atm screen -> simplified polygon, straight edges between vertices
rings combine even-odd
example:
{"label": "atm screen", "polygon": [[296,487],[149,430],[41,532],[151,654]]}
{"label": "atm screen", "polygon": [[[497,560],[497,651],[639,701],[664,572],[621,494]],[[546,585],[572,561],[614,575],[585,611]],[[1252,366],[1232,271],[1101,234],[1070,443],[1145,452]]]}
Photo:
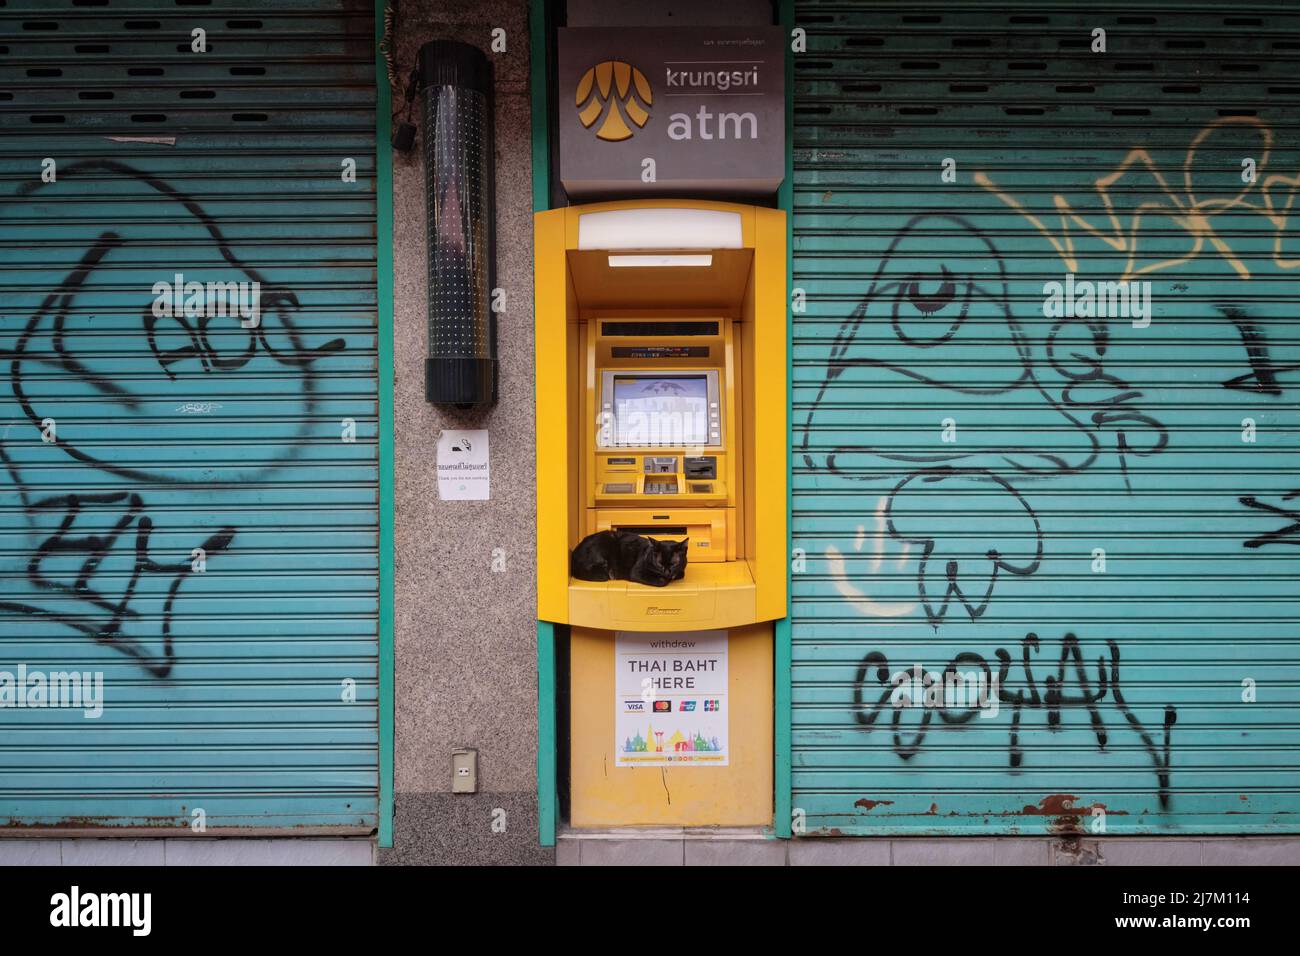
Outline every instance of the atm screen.
{"label": "atm screen", "polygon": [[657,375],[625,375],[615,374],[612,379],[614,423],[614,446],[682,446],[707,444],[709,436],[709,380],[707,374]]}

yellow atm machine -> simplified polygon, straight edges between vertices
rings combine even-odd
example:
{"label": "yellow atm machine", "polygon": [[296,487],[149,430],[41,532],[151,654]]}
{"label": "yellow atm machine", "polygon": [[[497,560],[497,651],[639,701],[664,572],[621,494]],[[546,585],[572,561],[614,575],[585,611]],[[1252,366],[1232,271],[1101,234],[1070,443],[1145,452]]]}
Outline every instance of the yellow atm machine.
{"label": "yellow atm machine", "polygon": [[[767,825],[773,821],[773,621],[785,616],[787,600],[787,347],[786,230],[784,212],[766,208],[708,201],[650,200],[571,206],[535,215],[538,619],[570,626],[570,822],[573,827]],[[628,530],[658,540],[688,541],[685,577],[660,587],[619,580],[592,582],[570,577],[570,553],[585,536],[601,530]]]}

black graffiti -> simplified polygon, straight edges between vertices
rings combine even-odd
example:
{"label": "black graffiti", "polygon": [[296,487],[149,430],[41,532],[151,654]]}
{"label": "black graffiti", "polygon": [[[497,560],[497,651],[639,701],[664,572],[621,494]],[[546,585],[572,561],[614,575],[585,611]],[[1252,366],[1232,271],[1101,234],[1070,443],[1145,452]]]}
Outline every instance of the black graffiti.
{"label": "black graffiti", "polygon": [[[133,658],[149,673],[160,678],[170,675],[175,659],[173,627],[180,585],[194,572],[187,547],[182,560],[169,561],[150,553],[155,525],[138,490],[90,494],[67,494],[37,499],[37,485],[24,480],[24,465],[5,446],[14,439],[0,433],[0,462],[19,495],[35,545],[27,558],[26,579],[37,598],[0,600],[0,610],[58,624]],[[257,325],[245,331],[233,315],[218,329],[207,316],[155,317],[150,303],[142,312],[140,335],[169,383],[189,374],[238,373],[260,352],[280,366],[294,369],[302,411],[297,439],[306,439],[315,405],[315,361],[346,348],[342,338],[334,338],[317,347],[308,347],[292,318],[302,308],[294,291],[276,285],[236,256],[217,222],[201,205],[163,180],[118,162],[90,160],[60,169],[60,180],[107,172],[143,184],[151,198],[180,203],[207,238],[223,263],[260,290]],[[39,432],[47,411],[39,406],[49,389],[41,384],[52,372],[56,381],[74,384],[126,412],[113,420],[147,441],[156,431],[149,418],[134,419],[156,386],[137,393],[130,384],[94,367],[95,356],[81,356],[69,340],[71,318],[89,277],[134,241],[122,227],[98,231],[59,285],[38,304],[11,347],[0,352],[9,362],[9,387],[26,420]],[[69,457],[97,473],[133,483],[179,484],[210,481],[205,469],[175,473],[148,469],[114,458],[114,450],[134,444],[129,440],[107,446],[107,453],[63,427],[55,440],[37,446]],[[268,475],[302,454],[303,441],[291,439],[275,446],[270,464],[254,466],[241,481]],[[155,574],[170,577],[159,614],[142,614],[139,583]],[[194,543],[209,558],[228,549],[238,530],[221,527]],[[116,517],[110,529],[87,533],[84,528],[90,515]],[[45,184],[32,182],[17,190],[18,199],[34,195]],[[157,644],[145,640],[141,631],[157,621]],[[41,537],[41,526],[57,520],[57,529]],[[72,574],[59,574],[71,558],[76,567]],[[32,431],[17,439],[30,444]]]}
{"label": "black graffiti", "polygon": [[[307,348],[302,342],[297,331],[286,325],[286,333],[290,338],[293,347],[287,351],[275,348],[269,340],[267,325],[259,324],[256,328],[247,330],[246,347],[232,356],[222,355],[207,332],[214,317],[203,315],[193,324],[183,315],[166,316],[161,319],[146,308],[143,318],[146,339],[161,368],[171,379],[178,377],[172,366],[196,358],[204,372],[227,372],[241,370],[256,354],[258,346],[279,364],[301,366],[344,347],[343,339],[333,339],[314,349]],[[295,294],[287,290],[275,290],[259,295],[262,314],[274,313],[286,308],[296,310],[301,307]],[[176,349],[164,349],[159,346],[159,321],[175,323],[189,343]]]}
{"label": "black graffiti", "polygon": [[[1101,708],[1108,698],[1143,745],[1152,762],[1162,807],[1170,801],[1171,733],[1177,718],[1173,705],[1164,706],[1162,742],[1158,742],[1132,710],[1124,696],[1121,683],[1119,646],[1108,639],[1109,665],[1104,655],[1097,658],[1095,681],[1090,678],[1079,640],[1070,632],[1062,640],[1055,674],[1046,674],[1040,684],[1035,676],[1031,656],[1041,650],[1038,636],[1031,632],[1020,643],[1020,666],[1022,679],[1013,691],[1010,680],[1014,658],[1004,647],[994,651],[998,664],[996,691],[998,704],[1008,706],[1012,712],[1008,743],[1008,764],[1013,769],[1021,766],[1025,755],[1021,745],[1022,717],[1026,711],[1044,711],[1049,732],[1061,729],[1063,711],[1081,709],[1085,712],[1099,749],[1104,751],[1110,738]],[[935,715],[948,726],[968,723],[981,709],[980,703],[960,702],[953,709],[942,698],[937,705],[920,707],[919,727],[908,737],[903,735],[902,722],[905,712],[915,708],[898,706],[891,702],[896,691],[895,674],[883,652],[871,651],[861,660],[854,679],[854,718],[861,729],[870,732],[885,709],[891,711],[892,748],[900,759],[909,760],[919,752]],[[992,669],[986,658],[976,652],[961,652],[945,665],[942,679],[978,668],[989,694],[994,686]],[[865,700],[873,680],[882,690],[873,704]]]}
{"label": "black graffiti", "polygon": [[[950,468],[938,468],[919,471],[907,476],[892,489],[886,503],[886,529],[894,539],[921,546],[922,555],[918,562],[917,581],[919,597],[929,622],[936,626],[944,620],[953,599],[957,600],[973,621],[983,615],[989,606],[1000,572],[1029,577],[1039,569],[1043,555],[1043,535],[1037,516],[1024,497],[1006,480],[992,473]],[[987,580],[981,588],[963,583],[963,576],[970,580],[974,575],[962,575],[960,561],[950,558],[944,560],[940,578],[941,593],[937,594],[933,564],[938,543],[934,536],[908,534],[899,528],[896,509],[901,496],[911,487],[918,486],[923,494],[942,493],[941,483],[968,479],[986,483],[997,488],[1018,505],[1029,533],[1021,536],[1032,541],[1032,545],[1004,549],[995,546],[987,549],[981,558],[988,563]]]}
{"label": "black graffiti", "polygon": [[[150,538],[154,527],[152,519],[143,513],[143,502],[138,494],[123,492],[97,495],[61,495],[37,501],[31,507],[36,511],[63,515],[56,532],[42,541],[28,561],[27,578],[37,589],[56,593],[78,610],[58,611],[18,602],[0,601],[0,609],[51,620],[69,627],[134,658],[155,677],[167,677],[174,663],[172,624],[173,609],[180,586],[193,569],[191,561],[159,562],[150,556]],[[123,631],[126,624],[141,618],[131,603],[143,574],[172,575],[161,614],[158,652],[151,652],[142,640]],[[94,583],[102,575],[103,565],[121,541],[134,552],[134,563],[120,594],[110,595]],[[120,515],[106,534],[76,534],[78,519],[87,507]],[[70,582],[45,571],[47,561],[64,555],[85,555]],[[235,530],[227,527],[207,538],[200,546],[208,558],[226,549],[235,535]]]}
{"label": "black graffiti", "polygon": [[[1276,515],[1286,519],[1289,523],[1276,530],[1254,537],[1243,542],[1244,547],[1254,549],[1276,544],[1300,546],[1300,509],[1272,505],[1261,501],[1256,496],[1243,496],[1238,499],[1244,506],[1264,513]],[[1281,496],[1281,501],[1290,501],[1300,498],[1300,489]]]}
{"label": "black graffiti", "polygon": [[[1031,339],[1014,313],[1004,259],[992,240],[968,220],[960,216],[923,214],[912,218],[889,245],[865,295],[841,325],[830,347],[825,376],[806,414],[801,451],[805,465],[853,480],[868,481],[894,475],[893,470],[845,469],[840,459],[870,455],[891,463],[935,465],[968,462],[976,453],[956,449],[923,455],[900,454],[867,446],[833,447],[821,453],[814,448],[814,421],[847,371],[860,367],[878,367],[943,391],[974,396],[1002,396],[1023,388],[1037,392],[1045,407],[1067,423],[1083,445],[1072,458],[1044,448],[1011,444],[989,447],[981,451],[1011,473],[1037,478],[1079,474],[1094,466],[1102,452],[1100,435],[1113,430],[1115,452],[1125,477],[1129,457],[1156,454],[1168,441],[1164,425],[1138,405],[1144,394],[1104,369],[1110,334],[1105,321],[1076,319],[1058,321],[1040,344]],[[876,339],[886,330],[901,344],[918,350],[917,360],[934,360],[931,351],[954,343],[960,333],[973,323],[976,335],[990,335],[971,318],[982,310],[993,317],[992,342],[981,339],[981,373],[994,381],[962,382],[946,374],[880,357]],[[952,257],[971,264],[964,274],[940,262],[937,274],[900,271],[900,261],[930,253],[924,229],[943,227]],[[1086,334],[1082,345],[1062,341],[1065,332],[1081,326]],[[1042,378],[1044,368],[1059,374],[1065,382],[1055,388]],[[1034,356],[1038,347],[1046,351],[1046,365]],[[937,284],[933,292],[925,292],[923,283]],[[1149,433],[1135,440],[1134,432]]]}
{"label": "black graffiti", "polygon": [[1217,304],[1216,309],[1237,328],[1251,371],[1222,383],[1226,389],[1276,396],[1283,395],[1283,387],[1278,377],[1290,372],[1300,371],[1300,364],[1278,365],[1273,362],[1267,337],[1262,327],[1250,318],[1242,308],[1233,305]]}
{"label": "black graffiti", "polygon": [[[937,536],[901,534],[892,521],[888,530],[896,539],[921,543],[925,557],[918,566],[918,589],[929,623],[938,626],[955,598],[973,621],[986,612],[1001,572],[1028,577],[1040,567],[1043,539],[1037,516],[1017,484],[1080,474],[1094,467],[1103,457],[1103,438],[1109,435],[1124,488],[1131,493],[1129,471],[1132,460],[1156,455],[1165,449],[1169,439],[1165,425],[1143,408],[1144,394],[1106,368],[1111,332],[1105,320],[1069,319],[1056,322],[1039,342],[1030,336],[1015,314],[1004,259],[992,239],[960,215],[914,216],[891,242],[863,298],[840,326],[830,348],[823,379],[806,413],[800,450],[805,467],[851,481],[895,480],[887,501],[892,513],[899,490],[913,483],[938,492],[937,482],[982,482],[992,495],[1016,503],[1011,511],[1031,523],[1033,544],[1013,560],[1006,549],[990,548],[981,581],[960,581],[973,572],[950,560],[942,566],[942,598],[929,560],[941,548]],[[869,443],[816,446],[818,415],[835,415],[835,393],[852,369],[879,368],[946,393],[973,396],[1034,395],[1038,408],[1049,416],[1049,435],[1072,435],[1078,447],[1064,450],[1002,440],[971,451],[955,446],[924,453],[901,452]],[[964,381],[945,371],[944,347],[958,347],[961,334],[970,329],[967,346],[978,346],[980,378]],[[926,231],[942,229],[950,259],[923,274],[908,262],[934,258]],[[890,345],[915,349],[916,362],[903,362],[888,354]],[[946,356],[947,365],[960,368],[972,352],[953,351]]]}
{"label": "black graffiti", "polygon": [[[1145,458],[1160,453],[1168,445],[1168,432],[1159,420],[1141,410],[1137,404],[1145,395],[1105,369],[1103,359],[1109,347],[1110,334],[1107,322],[1092,319],[1067,319],[1056,323],[1049,332],[1046,345],[1049,364],[1054,371],[1069,382],[1061,391],[1061,407],[1086,415],[1099,431],[1114,430],[1116,455],[1126,490],[1132,492],[1128,469],[1129,457]],[[1072,326],[1086,329],[1088,351],[1061,346],[1060,338]]]}
{"label": "black graffiti", "polygon": [[[152,352],[169,379],[177,378],[171,367],[189,357],[199,358],[203,372],[238,371],[252,358],[254,345],[258,343],[275,362],[300,370],[303,399],[310,403],[315,392],[314,361],[345,348],[343,339],[334,338],[315,348],[307,348],[292,320],[292,313],[300,309],[298,297],[291,291],[271,284],[260,272],[237,257],[215,220],[200,204],[161,180],[119,162],[90,161],[71,165],[60,173],[61,181],[84,173],[109,172],[131,177],[183,206],[198,222],[211,239],[222,260],[261,287],[262,323],[250,334],[247,346],[234,356],[220,356],[207,334],[207,318],[195,328],[184,318],[157,320],[147,307],[142,314],[142,330]],[[139,398],[113,378],[94,372],[69,352],[65,344],[66,323],[82,286],[107,255],[129,243],[120,233],[107,229],[93,241],[78,264],[37,308],[10,353],[10,382],[14,397],[31,423],[39,428],[42,417],[26,391],[24,365],[53,368],[131,410],[139,406]],[[74,442],[60,440],[54,447],[77,460],[128,480],[157,482],[171,480],[166,476],[102,459]],[[179,349],[163,349],[158,343],[158,321],[174,321],[190,342]],[[50,320],[51,355],[28,354],[28,346],[46,320]],[[290,442],[283,446],[282,456],[289,460],[300,454],[300,445]],[[272,334],[284,335],[289,347],[274,347],[269,339]],[[26,184],[17,194],[22,197],[39,189],[42,184]],[[300,436],[305,438],[310,425],[305,414]],[[238,330],[237,317],[229,325]],[[277,316],[273,327],[267,317]]]}
{"label": "black graffiti", "polygon": [[[924,385],[968,395],[1002,395],[1031,382],[1029,344],[1011,312],[1003,262],[992,242],[964,218],[917,216],[910,220],[886,251],[868,291],[840,327],[830,347],[824,378],[806,414],[801,451],[806,466],[853,480],[867,481],[896,475],[894,468],[852,471],[841,466],[841,458],[872,456],[909,467],[919,464],[942,465],[970,457],[968,451],[938,452],[921,456],[895,453],[881,449],[859,446],[832,447],[822,455],[814,455],[815,418],[829,400],[834,386],[851,368],[883,368]],[[857,346],[859,337],[871,339],[867,325],[880,320],[898,342],[921,351],[918,359],[931,350],[950,344],[964,328],[973,308],[984,307],[999,315],[1008,338],[1001,355],[1010,362],[989,364],[1005,380],[986,385],[957,383],[936,378],[919,369],[878,357],[876,348]],[[941,262],[937,278],[908,273],[893,279],[891,269],[902,253],[901,246],[921,224],[933,218],[956,227],[981,255],[996,266],[996,276],[980,283],[974,276],[958,276]],[[921,283],[927,279],[939,282],[937,290],[929,294],[923,293]]]}

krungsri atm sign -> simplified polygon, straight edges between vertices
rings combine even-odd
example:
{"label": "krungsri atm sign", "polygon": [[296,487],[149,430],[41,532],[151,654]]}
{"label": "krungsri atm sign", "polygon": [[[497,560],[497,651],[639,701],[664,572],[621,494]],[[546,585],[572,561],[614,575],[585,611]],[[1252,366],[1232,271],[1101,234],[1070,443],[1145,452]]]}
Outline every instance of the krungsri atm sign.
{"label": "krungsri atm sign", "polygon": [[741,27],[737,28],[568,28],[558,30],[558,115],[561,181],[571,199],[589,199],[655,194],[757,197],[774,194],[784,175],[784,44],[779,27]]}

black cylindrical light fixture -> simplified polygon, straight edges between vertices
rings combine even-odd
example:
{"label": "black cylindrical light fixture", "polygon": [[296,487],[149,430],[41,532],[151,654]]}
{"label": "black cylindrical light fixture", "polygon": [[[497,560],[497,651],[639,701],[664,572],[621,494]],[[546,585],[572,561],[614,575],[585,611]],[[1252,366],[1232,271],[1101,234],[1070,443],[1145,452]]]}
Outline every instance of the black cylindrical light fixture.
{"label": "black cylindrical light fixture", "polygon": [[428,348],[426,360],[426,401],[471,407],[496,402],[496,342],[491,300],[494,279],[492,70],[485,54],[474,46],[454,41],[432,41],[420,47],[419,70],[424,99],[424,146],[428,257]]}

